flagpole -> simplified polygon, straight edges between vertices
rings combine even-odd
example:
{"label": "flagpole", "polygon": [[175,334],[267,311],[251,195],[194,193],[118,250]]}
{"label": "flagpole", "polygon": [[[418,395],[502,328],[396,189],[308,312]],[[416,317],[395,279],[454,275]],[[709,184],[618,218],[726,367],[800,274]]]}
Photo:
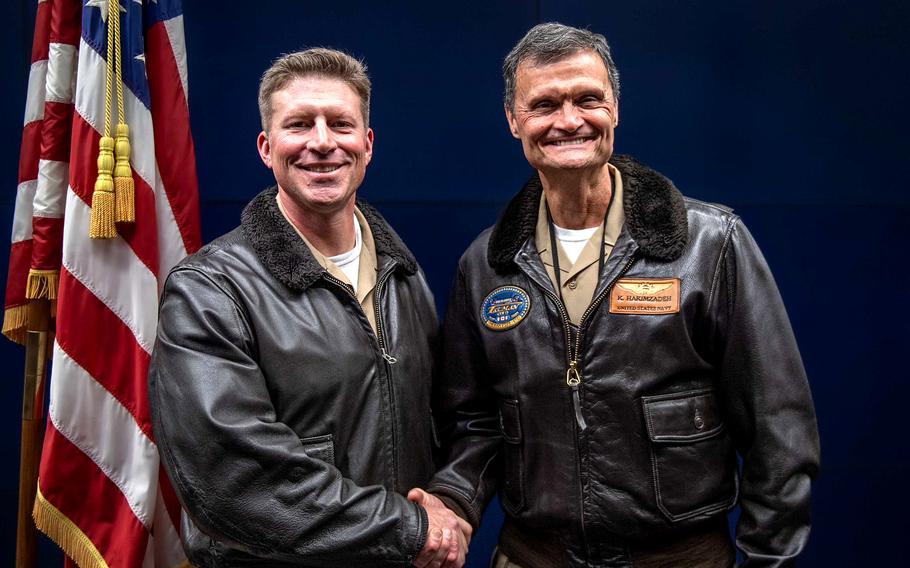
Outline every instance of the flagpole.
{"label": "flagpole", "polygon": [[37,564],[37,551],[36,528],[32,515],[37,486],[37,481],[43,434],[44,390],[50,338],[50,299],[31,299],[28,306],[28,330],[26,340],[26,352],[23,397],[21,442],[16,563],[16,568],[35,568]]}

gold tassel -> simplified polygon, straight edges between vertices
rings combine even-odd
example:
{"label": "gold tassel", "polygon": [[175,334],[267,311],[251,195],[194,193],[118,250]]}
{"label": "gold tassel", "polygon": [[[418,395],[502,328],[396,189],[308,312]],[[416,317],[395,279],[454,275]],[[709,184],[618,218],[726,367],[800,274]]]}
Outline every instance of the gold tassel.
{"label": "gold tassel", "polygon": [[116,200],[116,222],[135,222],[135,208],[134,201],[135,197],[134,182],[129,162],[131,149],[129,139],[129,129],[126,123],[118,123],[115,150],[116,162],[114,170],[114,177]]}
{"label": "gold tassel", "polygon": [[95,183],[92,199],[89,237],[94,238],[112,238],[117,236],[115,224],[115,206],[114,183],[112,175],[115,163],[114,156],[114,139],[108,136],[103,136],[100,140],[98,161],[98,177]]}
{"label": "gold tassel", "polygon": [[32,514],[36,527],[49,537],[72,559],[82,568],[110,568],[104,558],[92,542],[82,530],[46,499],[38,487]]}
{"label": "gold tassel", "polygon": [[59,280],[59,270],[46,270],[30,269],[27,280],[26,299],[39,299],[43,298],[56,299]]}
{"label": "gold tassel", "polygon": [[8,308],[5,310],[2,328],[2,334],[12,341],[19,344],[25,344],[27,333],[26,327],[27,325],[28,305],[20,305]]}

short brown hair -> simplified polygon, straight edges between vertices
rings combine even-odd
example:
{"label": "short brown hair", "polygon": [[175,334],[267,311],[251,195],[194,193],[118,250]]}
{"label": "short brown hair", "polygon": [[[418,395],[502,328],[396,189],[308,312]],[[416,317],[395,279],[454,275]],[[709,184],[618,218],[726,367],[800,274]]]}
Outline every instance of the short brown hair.
{"label": "short brown hair", "polygon": [[349,85],[360,97],[362,114],[364,119],[365,127],[369,127],[369,117],[371,84],[365,64],[344,52],[328,48],[318,47],[282,55],[263,73],[259,86],[258,101],[263,132],[268,132],[272,115],[271,96],[277,91],[283,88],[292,80],[300,77],[315,76],[337,79]]}

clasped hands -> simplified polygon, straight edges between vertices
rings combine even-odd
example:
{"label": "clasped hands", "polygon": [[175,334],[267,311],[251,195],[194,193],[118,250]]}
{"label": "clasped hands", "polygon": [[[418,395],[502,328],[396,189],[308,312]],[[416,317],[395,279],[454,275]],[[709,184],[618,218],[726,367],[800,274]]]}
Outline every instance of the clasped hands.
{"label": "clasped hands", "polygon": [[473,530],[470,524],[450,510],[440,499],[418,488],[414,488],[407,494],[407,499],[421,506],[427,511],[429,523],[428,533],[425,545],[414,560],[413,565],[419,568],[460,568],[464,564]]}

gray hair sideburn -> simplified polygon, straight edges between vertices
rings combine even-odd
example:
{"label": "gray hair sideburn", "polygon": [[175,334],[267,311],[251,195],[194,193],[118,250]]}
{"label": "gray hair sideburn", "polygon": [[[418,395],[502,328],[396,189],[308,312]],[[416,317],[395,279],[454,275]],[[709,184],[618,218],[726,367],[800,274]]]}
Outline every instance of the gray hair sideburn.
{"label": "gray hair sideburn", "polygon": [[321,47],[317,47],[282,55],[276,59],[261,77],[258,94],[258,103],[262,129],[268,134],[272,113],[271,96],[293,80],[302,77],[314,76],[339,80],[347,84],[359,95],[365,127],[369,128],[369,120],[371,85],[366,66],[363,62],[342,51]]}
{"label": "gray hair sideburn", "polygon": [[535,25],[512,49],[503,61],[504,97],[505,107],[514,112],[514,105],[517,70],[520,64],[525,61],[535,64],[547,64],[555,62],[584,50],[592,50],[597,53],[605,65],[615,100],[619,101],[620,89],[619,73],[612,58],[610,47],[603,35],[554,22]]}

